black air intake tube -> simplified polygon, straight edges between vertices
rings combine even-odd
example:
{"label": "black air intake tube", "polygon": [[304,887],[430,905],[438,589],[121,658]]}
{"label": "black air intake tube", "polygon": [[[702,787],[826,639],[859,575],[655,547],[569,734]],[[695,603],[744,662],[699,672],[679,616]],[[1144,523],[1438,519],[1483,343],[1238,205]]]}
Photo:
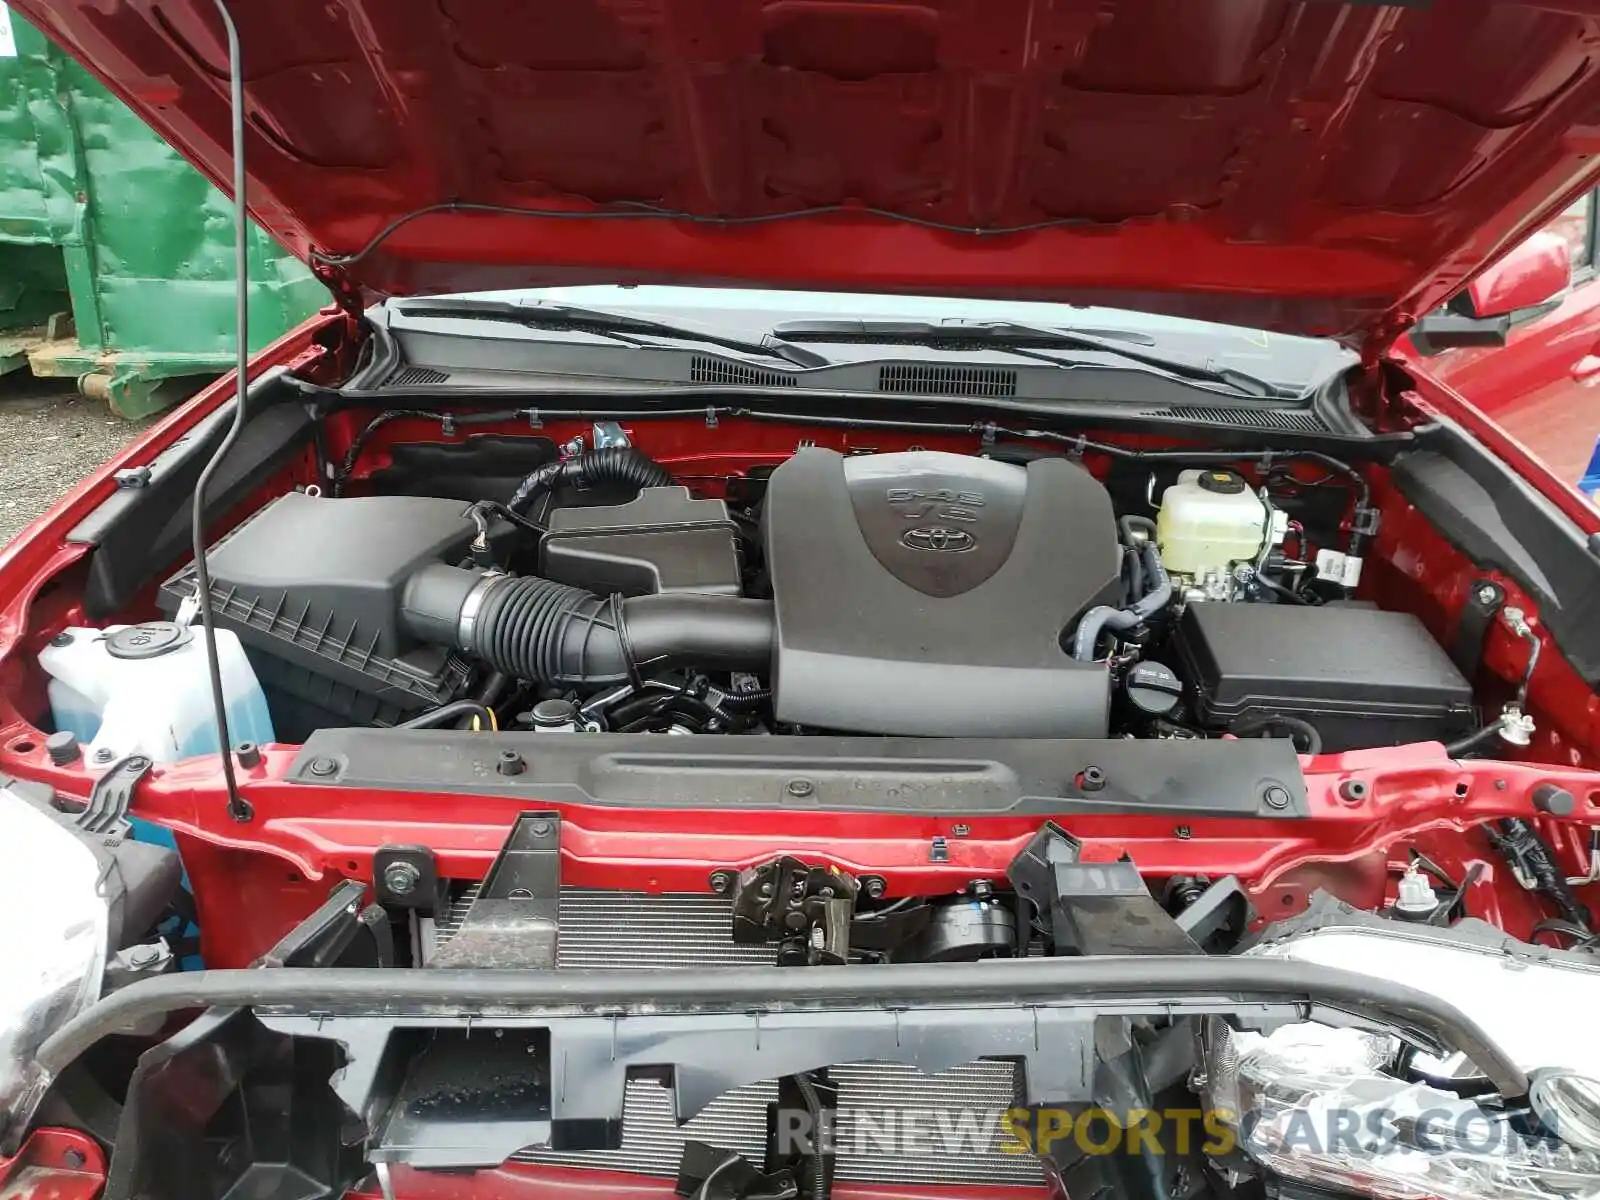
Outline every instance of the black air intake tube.
{"label": "black air intake tube", "polygon": [[771,666],[774,618],[771,602],[726,596],[676,593],[622,599],[602,597],[585,590],[535,577],[493,576],[439,564],[423,568],[407,582],[402,600],[402,620],[419,639],[460,648],[510,676],[558,684],[595,686],[627,681],[649,671],[679,667],[766,672]]}
{"label": "black air intake tube", "polygon": [[560,487],[575,485],[619,484],[628,486],[636,492],[647,487],[670,486],[675,482],[670,472],[633,446],[599,448],[556,462],[544,464],[528,474],[518,486],[507,504],[517,514],[524,514],[536,499]]}

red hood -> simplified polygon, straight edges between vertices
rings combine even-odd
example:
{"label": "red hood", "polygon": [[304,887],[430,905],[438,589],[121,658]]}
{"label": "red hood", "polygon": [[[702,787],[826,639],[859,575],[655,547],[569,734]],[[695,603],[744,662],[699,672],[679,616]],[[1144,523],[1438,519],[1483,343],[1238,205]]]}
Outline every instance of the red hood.
{"label": "red hood", "polygon": [[[337,269],[349,283],[386,294],[593,281],[653,281],[1046,298],[1112,303],[1271,328],[1389,340],[1594,177],[1600,148],[1599,0],[1437,0],[1412,7],[1271,0],[566,0],[516,4],[442,0],[232,0],[246,59],[253,213],[297,255],[350,259]],[[215,181],[228,177],[227,50],[213,0],[20,0],[15,6],[82,59]]]}

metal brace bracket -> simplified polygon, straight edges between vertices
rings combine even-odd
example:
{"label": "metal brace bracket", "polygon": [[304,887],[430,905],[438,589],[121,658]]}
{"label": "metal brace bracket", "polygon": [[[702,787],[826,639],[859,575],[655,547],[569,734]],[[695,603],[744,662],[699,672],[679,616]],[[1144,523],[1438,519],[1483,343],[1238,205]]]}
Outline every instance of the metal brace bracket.
{"label": "metal brace bracket", "polygon": [[554,812],[520,813],[510,834],[453,937],[441,946],[429,964],[433,967],[554,968],[556,963],[560,869],[560,815]]}
{"label": "metal brace bracket", "polygon": [[114,764],[93,783],[87,806],[75,818],[75,823],[89,833],[123,835],[131,828],[127,817],[138,782],[151,770],[153,764],[149,758],[141,755],[130,755]]}
{"label": "metal brace bracket", "polygon": [[1451,657],[1465,678],[1472,681],[1478,673],[1488,633],[1505,603],[1505,590],[1492,580],[1480,579],[1470,583],[1465,601],[1462,607],[1450,649]]}

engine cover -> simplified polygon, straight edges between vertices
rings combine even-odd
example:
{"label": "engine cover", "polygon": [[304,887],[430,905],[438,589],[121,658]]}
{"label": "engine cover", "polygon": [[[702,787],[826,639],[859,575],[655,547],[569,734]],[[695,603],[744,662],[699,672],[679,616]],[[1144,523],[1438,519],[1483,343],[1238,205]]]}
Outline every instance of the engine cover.
{"label": "engine cover", "polygon": [[1120,597],[1120,559],[1112,504],[1103,486],[1080,466],[1063,459],[1041,459],[1025,467],[952,453],[921,451],[850,457],[822,448],[802,448],[771,475],[764,507],[765,545],[776,610],[775,711],[779,720],[840,730],[922,736],[1105,737],[1108,728],[1109,680],[1104,665],[1077,662],[1062,649],[1062,635],[1088,607]]}

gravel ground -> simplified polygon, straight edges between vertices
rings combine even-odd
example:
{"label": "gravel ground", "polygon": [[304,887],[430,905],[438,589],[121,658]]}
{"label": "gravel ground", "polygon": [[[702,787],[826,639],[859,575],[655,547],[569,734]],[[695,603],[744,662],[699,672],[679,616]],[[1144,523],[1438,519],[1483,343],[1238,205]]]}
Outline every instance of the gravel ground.
{"label": "gravel ground", "polygon": [[103,403],[81,398],[71,381],[35,379],[24,370],[0,378],[0,544],[7,541],[151,422],[130,422],[112,414]]}

